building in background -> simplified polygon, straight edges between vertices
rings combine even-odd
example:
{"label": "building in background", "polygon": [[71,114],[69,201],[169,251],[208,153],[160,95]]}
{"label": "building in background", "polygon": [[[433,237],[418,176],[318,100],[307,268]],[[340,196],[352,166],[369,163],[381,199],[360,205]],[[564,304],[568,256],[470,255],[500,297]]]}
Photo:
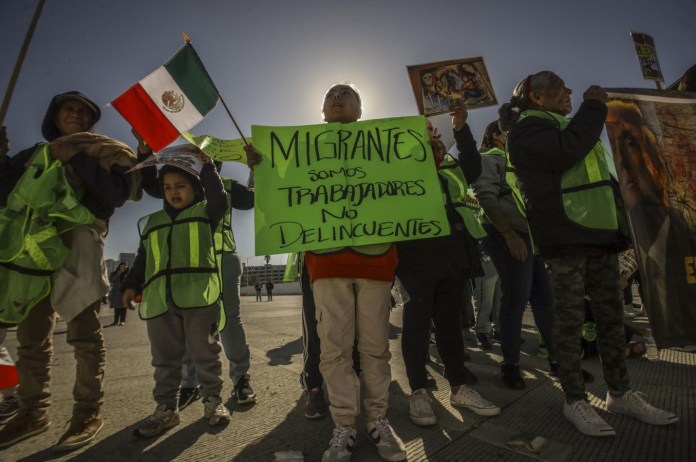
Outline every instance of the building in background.
{"label": "building in background", "polygon": [[245,286],[253,286],[258,280],[265,284],[268,280],[274,284],[279,284],[283,282],[283,280],[285,269],[285,265],[271,265],[271,264],[256,266],[247,265],[243,264],[242,285]]}

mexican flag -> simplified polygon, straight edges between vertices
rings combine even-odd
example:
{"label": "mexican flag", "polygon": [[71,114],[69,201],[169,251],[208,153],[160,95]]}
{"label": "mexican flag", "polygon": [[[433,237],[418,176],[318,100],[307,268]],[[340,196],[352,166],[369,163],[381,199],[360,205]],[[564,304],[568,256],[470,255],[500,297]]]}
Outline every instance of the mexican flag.
{"label": "mexican flag", "polygon": [[143,138],[156,153],[168,145],[183,133],[195,126],[214,108],[218,100],[218,92],[192,46],[187,42],[167,63],[131,87],[112,102],[113,106]]}

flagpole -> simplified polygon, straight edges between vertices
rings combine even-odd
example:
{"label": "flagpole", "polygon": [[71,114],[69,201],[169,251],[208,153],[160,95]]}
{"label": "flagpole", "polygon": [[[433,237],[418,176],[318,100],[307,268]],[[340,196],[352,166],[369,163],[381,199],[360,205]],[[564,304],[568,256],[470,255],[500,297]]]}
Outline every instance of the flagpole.
{"label": "flagpole", "polygon": [[[217,89],[217,86],[214,85],[216,93],[222,104],[224,108],[231,120],[234,126],[238,132],[246,146],[250,145],[245,137],[224,100],[222,96]],[[200,58],[191,43],[190,38],[186,33],[183,33],[183,38],[186,43],[192,48],[200,61]]]}
{"label": "flagpole", "polygon": [[2,102],[2,106],[0,106],[0,126],[4,125],[4,120],[7,113],[12,95],[25,57],[35,29],[39,19],[46,0],[39,0],[31,23],[24,40],[23,44],[16,62]]}

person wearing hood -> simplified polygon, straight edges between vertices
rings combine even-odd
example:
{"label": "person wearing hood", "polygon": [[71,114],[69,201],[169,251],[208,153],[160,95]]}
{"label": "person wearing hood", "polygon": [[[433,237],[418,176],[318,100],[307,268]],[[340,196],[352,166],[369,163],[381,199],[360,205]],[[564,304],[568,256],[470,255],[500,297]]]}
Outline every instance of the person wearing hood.
{"label": "person wearing hood", "polygon": [[48,410],[50,406],[49,384],[53,346],[53,333],[58,313],[67,325],[67,342],[74,348],[77,365],[74,392],[75,402],[69,427],[53,448],[58,451],[72,450],[90,443],[104,426],[99,412],[103,402],[103,382],[105,362],[105,350],[102,326],[98,318],[102,297],[108,292],[109,284],[103,252],[109,217],[129,198],[132,184],[126,173],[128,161],[106,165],[100,157],[63,137],[79,134],[111,142],[122,159],[134,155],[115,140],[83,132],[92,132],[101,115],[99,107],[82,93],[73,91],[56,95],[51,101],[42,124],[42,133],[48,145],[42,142],[11,157],[7,156],[9,145],[4,126],[0,132],[0,209],[16,199],[12,190],[18,182],[27,180],[23,176],[45,154],[46,171],[58,159],[66,169],[65,177],[89,220],[84,225],[76,221],[75,226],[60,234],[63,246],[68,250],[67,258],[51,276],[51,292],[32,307],[17,329],[20,412],[0,430],[0,449],[47,430],[49,426]]}
{"label": "person wearing hood", "polygon": [[[164,202],[163,209],[140,219],[138,225],[141,242],[132,268],[123,284],[123,305],[134,309],[136,293],[143,293],[138,313],[147,323],[148,336],[150,340],[155,382],[153,397],[157,404],[154,413],[141,423],[135,431],[136,436],[153,437],[180,423],[178,404],[184,354],[188,348],[196,367],[196,374],[203,395],[204,417],[211,426],[227,423],[231,415],[222,402],[220,395],[223,385],[220,355],[221,349],[218,327],[222,287],[218,271],[214,240],[215,231],[227,210],[227,196],[222,181],[211,160],[206,157],[199,178],[177,167],[166,165],[159,171],[159,180]],[[192,152],[190,146],[177,146],[167,149]],[[184,252],[179,249],[191,249]]]}
{"label": "person wearing hood", "polygon": [[[242,271],[242,263],[238,253],[232,227],[233,210],[251,210],[254,206],[253,174],[251,171],[247,185],[221,175],[222,182],[228,195],[228,207],[225,215],[221,221],[216,234],[216,250],[219,260],[219,268],[223,285],[221,302],[224,315],[224,321],[221,326],[220,334],[223,350],[229,362],[229,376],[233,383],[232,397],[239,404],[249,404],[257,402],[257,395],[251,386],[250,365],[250,353],[246,332],[241,315],[241,304],[240,291]],[[199,385],[196,378],[195,366],[188,351],[184,358],[178,410],[182,410],[191,403],[201,398]],[[156,198],[163,198],[159,185],[157,168],[152,166],[141,169],[143,190],[149,195]],[[138,161],[142,162],[154,153],[147,143],[134,129],[133,134],[137,140]],[[223,163],[215,160],[214,165],[220,175]],[[260,301],[260,288],[257,300]]]}

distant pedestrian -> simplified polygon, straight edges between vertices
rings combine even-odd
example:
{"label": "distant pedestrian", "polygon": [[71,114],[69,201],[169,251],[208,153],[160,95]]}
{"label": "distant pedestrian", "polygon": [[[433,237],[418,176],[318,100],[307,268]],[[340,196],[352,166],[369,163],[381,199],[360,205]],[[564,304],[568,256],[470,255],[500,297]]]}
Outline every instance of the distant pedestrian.
{"label": "distant pedestrian", "polygon": [[255,285],[256,298],[256,302],[261,302],[262,300],[262,290],[263,286],[261,282],[259,281],[257,281]]}
{"label": "distant pedestrian", "polygon": [[109,279],[111,286],[108,298],[110,306],[114,311],[114,320],[111,326],[124,325],[126,320],[126,308],[123,304],[122,299],[122,292],[121,290],[122,284],[126,277],[128,270],[128,263],[124,261],[121,261],[115,270],[110,274]]}
{"label": "distant pedestrian", "polygon": [[272,301],[273,299],[272,294],[274,286],[274,284],[270,281],[265,284],[267,295],[267,301]]}

